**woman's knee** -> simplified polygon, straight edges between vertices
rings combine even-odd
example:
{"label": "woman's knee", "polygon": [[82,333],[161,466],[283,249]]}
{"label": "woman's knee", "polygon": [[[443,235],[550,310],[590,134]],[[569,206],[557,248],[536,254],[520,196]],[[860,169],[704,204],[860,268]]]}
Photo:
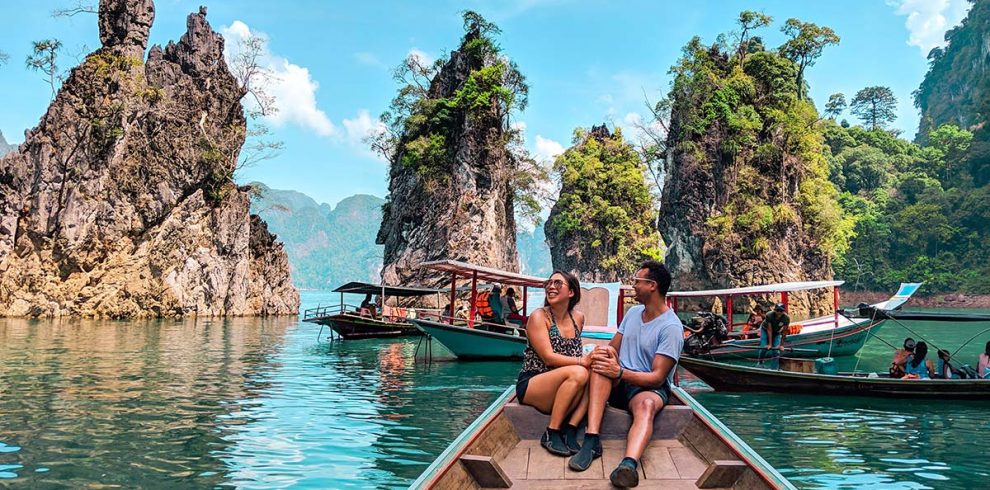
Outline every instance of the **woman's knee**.
{"label": "woman's knee", "polygon": [[567,380],[573,381],[582,386],[586,385],[589,379],[589,370],[583,366],[577,365],[562,367],[565,371],[567,376]]}

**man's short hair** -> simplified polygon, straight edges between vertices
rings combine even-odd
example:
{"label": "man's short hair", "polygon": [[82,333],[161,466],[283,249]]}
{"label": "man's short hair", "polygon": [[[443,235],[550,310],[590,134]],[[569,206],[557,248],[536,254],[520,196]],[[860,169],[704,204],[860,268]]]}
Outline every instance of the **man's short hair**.
{"label": "man's short hair", "polygon": [[655,281],[657,285],[659,294],[662,296],[666,296],[669,290],[672,279],[671,274],[664,264],[654,260],[647,260],[641,264],[640,269],[646,269],[647,271],[646,278]]}

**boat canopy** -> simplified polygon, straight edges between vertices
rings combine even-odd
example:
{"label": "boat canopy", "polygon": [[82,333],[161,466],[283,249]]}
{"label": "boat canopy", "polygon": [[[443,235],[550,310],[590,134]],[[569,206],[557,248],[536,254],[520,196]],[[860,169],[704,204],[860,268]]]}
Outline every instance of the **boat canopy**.
{"label": "boat canopy", "polygon": [[475,278],[480,281],[510,285],[532,287],[542,287],[545,281],[543,278],[505,271],[454,260],[441,260],[421,263],[419,267],[453,274],[457,276],[471,279]]}
{"label": "boat canopy", "polygon": [[333,292],[343,293],[364,294],[383,294],[388,296],[403,297],[415,297],[440,294],[445,291],[437,289],[418,287],[412,287],[392,286],[377,284],[358,282],[350,282],[333,290]]}
{"label": "boat canopy", "polygon": [[984,314],[971,314],[949,313],[927,312],[908,312],[882,309],[871,306],[862,306],[857,310],[853,310],[857,315],[865,317],[873,317],[879,319],[888,319],[918,321],[947,322],[990,322],[990,315]]}
{"label": "boat canopy", "polygon": [[797,282],[776,283],[764,285],[714,290],[686,291],[672,291],[667,294],[668,297],[700,297],[723,296],[738,296],[760,294],[768,294],[783,293],[807,290],[829,288],[834,288],[842,285],[845,281],[801,281]]}

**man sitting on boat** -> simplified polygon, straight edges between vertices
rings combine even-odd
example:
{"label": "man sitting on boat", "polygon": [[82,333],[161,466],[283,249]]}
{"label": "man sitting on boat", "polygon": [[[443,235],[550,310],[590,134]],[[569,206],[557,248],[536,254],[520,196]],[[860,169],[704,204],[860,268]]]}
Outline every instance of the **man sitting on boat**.
{"label": "man sitting on boat", "polygon": [[899,378],[904,376],[905,372],[905,365],[908,359],[914,351],[917,343],[911,338],[909,337],[904,340],[903,349],[896,349],[889,370],[890,378]]}
{"label": "man sitting on boat", "polygon": [[773,351],[771,355],[770,369],[779,369],[779,361],[783,339],[786,337],[790,324],[790,320],[785,311],[785,305],[782,303],[777,303],[772,312],[768,313],[762,325],[761,334],[759,358],[757,366],[762,367],[768,348]]}
{"label": "man sitting on boat", "polygon": [[663,264],[655,261],[646,261],[632,280],[636,300],[641,304],[630,309],[623,319],[615,335],[608,346],[598,346],[592,354],[592,372],[589,383],[587,429],[580,451],[569,460],[569,467],[576,471],[583,471],[589,468],[594,458],[601,457],[602,449],[599,434],[606,404],[629,411],[633,419],[627,438],[625,457],[611,473],[610,480],[617,487],[629,487],[638,485],[638,465],[652,435],[654,418],[668,401],[675,368],[683,347],[683,326],[675,312],[667,306],[665,298],[671,284],[671,274]]}
{"label": "man sitting on boat", "polygon": [[362,302],[359,307],[359,313],[363,316],[368,316],[373,318],[377,318],[377,312],[376,301],[372,301],[372,294],[368,293]]}

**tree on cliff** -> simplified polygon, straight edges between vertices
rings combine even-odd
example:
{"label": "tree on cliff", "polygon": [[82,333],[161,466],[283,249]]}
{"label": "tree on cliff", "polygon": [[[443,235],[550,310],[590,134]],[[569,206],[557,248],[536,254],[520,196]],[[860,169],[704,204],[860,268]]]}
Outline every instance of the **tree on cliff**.
{"label": "tree on cliff", "polygon": [[[735,62],[739,46],[705,45],[696,37],[683,48],[683,55],[672,69],[670,132],[667,141],[667,173],[662,194],[660,231],[668,248],[666,259],[679,288],[720,288],[792,280],[831,278],[831,260],[845,249],[852,226],[836,203],[837,190],[829,180],[829,167],[819,123],[819,115],[797,86],[804,83],[802,69],[811,65],[823,47],[833,40],[824,27],[812,35],[810,25],[792,21],[787,25],[798,32],[778,53],[748,46],[741,62]],[[821,311],[827,307],[827,301],[804,299],[799,309]]]}
{"label": "tree on cliff", "polygon": [[0,51],[0,66],[4,65],[5,64],[9,61],[9,55],[5,52],[1,50]]}
{"label": "tree on cliff", "polygon": [[624,140],[621,130],[616,128],[614,135],[603,125],[586,130],[578,127],[574,133],[573,145],[555,160],[554,170],[560,178],[561,188],[559,196],[550,213],[545,229],[555,269],[572,271],[585,280],[600,282],[620,281],[632,274],[643,259],[662,259],[661,240],[655,226],[655,206],[645,178],[646,166],[633,146]]}
{"label": "tree on cliff", "polygon": [[858,117],[873,130],[882,129],[897,118],[896,109],[897,100],[890,88],[883,86],[872,86],[859,90],[850,103],[850,111]]}
{"label": "tree on cliff", "polygon": [[824,48],[830,45],[838,44],[840,39],[831,28],[817,25],[809,22],[804,22],[791,17],[780,30],[790,38],[779,49],[781,55],[797,64],[796,83],[797,95],[799,99],[804,97],[804,74],[806,69],[814,64],[821,55]]}
{"label": "tree on cliff", "polygon": [[840,115],[847,108],[847,102],[843,93],[835,93],[830,96],[826,104],[824,113],[828,118],[834,119]]}
{"label": "tree on cliff", "polygon": [[62,77],[57,64],[58,55],[62,48],[62,44],[60,40],[52,38],[33,42],[32,54],[27,57],[26,62],[27,68],[42,73],[51,90],[53,100],[57,92],[58,84],[61,83]]}
{"label": "tree on cliff", "polygon": [[539,203],[527,197],[542,183],[539,167],[526,154],[521,143],[521,131],[512,125],[512,115],[527,105],[528,87],[518,67],[504,55],[495,38],[500,29],[473,11],[463,13],[464,36],[457,50],[429,65],[416,55],[408,56],[393,74],[400,87],[390,106],[380,117],[386,130],[372,138],[369,144],[389,161],[390,185],[377,242],[385,245],[383,280],[392,283],[422,282],[432,279],[412,269],[421,261],[436,258],[461,258],[516,271],[518,267],[515,246],[515,211],[533,216]]}

